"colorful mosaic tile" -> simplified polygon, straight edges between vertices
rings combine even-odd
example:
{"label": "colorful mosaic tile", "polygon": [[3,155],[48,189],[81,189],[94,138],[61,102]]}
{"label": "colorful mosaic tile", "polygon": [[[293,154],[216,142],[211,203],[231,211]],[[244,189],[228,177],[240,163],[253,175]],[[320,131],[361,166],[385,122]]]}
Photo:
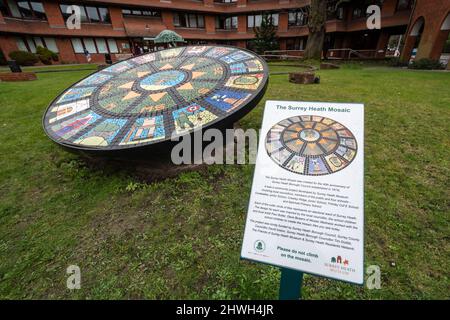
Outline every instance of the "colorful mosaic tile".
{"label": "colorful mosaic tile", "polygon": [[165,138],[165,133],[163,121],[163,116],[158,116],[154,117],[148,117],[138,118],[132,126],[130,130],[125,134],[119,145],[136,144],[157,140]]}
{"label": "colorful mosaic tile", "polygon": [[217,58],[227,54],[230,53],[233,49],[226,47],[214,47],[210,49],[205,55],[206,56],[214,58]]}
{"label": "colorful mosaic tile", "polygon": [[78,112],[85,110],[89,108],[89,99],[83,99],[85,100],[81,100],[66,104],[56,106],[51,109],[52,115],[54,116],[49,119],[49,123],[52,123],[59,120],[70,116]]}
{"label": "colorful mosaic tile", "polygon": [[51,127],[51,130],[60,138],[64,139],[68,139],[75,135],[89,125],[93,123],[101,117],[92,111],[88,111],[79,115],[75,117],[62,122]]}
{"label": "colorful mosaic tile", "polygon": [[268,133],[266,137],[266,150],[269,156],[272,160],[283,168],[302,175],[322,175],[331,174],[345,168],[352,162],[356,155],[357,149],[357,142],[353,135],[346,127],[332,119],[316,116],[311,116],[292,117],[281,121],[274,125]]}
{"label": "colorful mosaic tile", "polygon": [[93,92],[95,88],[93,87],[81,88],[73,87],[65,92],[59,99],[56,103],[62,103],[81,99],[85,97],[90,96]]}
{"label": "colorful mosaic tile", "polygon": [[89,131],[74,142],[76,144],[91,146],[108,146],[113,140],[119,131],[122,127],[128,120],[122,119],[107,119],[102,122],[98,124]]}
{"label": "colorful mosaic tile", "polygon": [[[253,53],[238,48],[217,46],[189,46],[164,50],[144,55],[120,62],[89,76],[64,92],[47,109],[44,119],[44,127],[50,138],[66,146],[94,150],[102,149],[113,150],[148,145],[170,139],[173,130],[178,134],[185,134],[200,126],[206,127],[243,108],[251,109],[259,100],[267,82],[267,69],[264,61]],[[344,128],[335,128],[339,138],[343,140],[342,145],[349,149],[355,143]],[[345,149],[340,156],[344,160],[352,155]],[[311,154],[318,151],[311,149]]]}
{"label": "colorful mosaic tile", "polygon": [[109,72],[112,73],[116,73],[123,72],[131,68],[132,66],[133,65],[126,61],[122,61],[102,70],[103,71]]}
{"label": "colorful mosaic tile", "polygon": [[113,76],[111,75],[99,73],[97,73],[85,79],[77,84],[77,86],[91,86],[98,85],[108,80]]}
{"label": "colorful mosaic tile", "polygon": [[243,75],[235,76],[231,76],[226,83],[225,86],[234,88],[239,89],[256,90],[260,85],[264,77],[264,74],[245,74]]}
{"label": "colorful mosaic tile", "polygon": [[213,114],[209,111],[197,104],[193,104],[178,110],[173,111],[173,116],[175,123],[176,133],[179,134],[196,128],[204,125],[218,118]]}
{"label": "colorful mosaic tile", "polygon": [[259,72],[263,71],[263,66],[262,64],[259,60],[255,59],[254,60],[244,61],[246,62],[241,62],[230,65],[230,67],[231,73],[244,73]]}
{"label": "colorful mosaic tile", "polygon": [[179,56],[179,55],[183,50],[183,48],[173,48],[171,49],[160,51],[160,55],[162,59],[173,58]]}
{"label": "colorful mosaic tile", "polygon": [[212,105],[224,111],[229,112],[237,108],[243,104],[250,95],[250,94],[246,93],[227,90],[220,90],[205,99],[208,102]]}

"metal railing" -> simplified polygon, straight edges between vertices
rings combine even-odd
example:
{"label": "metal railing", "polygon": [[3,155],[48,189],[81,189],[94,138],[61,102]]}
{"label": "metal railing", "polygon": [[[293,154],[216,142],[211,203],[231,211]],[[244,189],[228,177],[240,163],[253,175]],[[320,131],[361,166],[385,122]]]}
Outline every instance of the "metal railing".
{"label": "metal railing", "polygon": [[377,52],[377,50],[357,50],[349,48],[343,48],[341,49],[329,49],[328,51],[327,58],[329,59],[344,60],[355,59],[353,58],[360,59],[372,59],[376,58]]}
{"label": "metal railing", "polygon": [[[373,59],[377,58],[377,50],[358,50],[350,48],[341,48],[339,49],[329,49],[327,55],[328,59],[342,60],[359,59]],[[296,59],[303,58],[304,54],[304,50],[271,50],[269,51],[265,51],[263,56],[272,59],[287,59]]]}

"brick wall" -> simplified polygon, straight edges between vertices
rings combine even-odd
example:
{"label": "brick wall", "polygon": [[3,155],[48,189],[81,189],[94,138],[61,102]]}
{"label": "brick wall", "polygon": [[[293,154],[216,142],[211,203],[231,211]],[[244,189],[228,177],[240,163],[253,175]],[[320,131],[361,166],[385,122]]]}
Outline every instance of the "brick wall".
{"label": "brick wall", "polygon": [[7,72],[9,73],[0,73],[0,81],[27,81],[36,80],[37,78],[35,73],[33,72],[29,72],[13,73]]}
{"label": "brick wall", "polygon": [[402,56],[402,61],[408,61],[409,59],[416,40],[416,36],[411,36],[412,29],[419,19],[423,18],[425,23],[424,28],[418,48],[416,59],[426,58],[439,59],[443,48],[444,42],[448,36],[448,31],[440,31],[442,24],[447,16],[450,12],[450,1],[446,0],[417,0],[415,9],[413,13],[411,23],[408,28],[407,32],[407,36]]}

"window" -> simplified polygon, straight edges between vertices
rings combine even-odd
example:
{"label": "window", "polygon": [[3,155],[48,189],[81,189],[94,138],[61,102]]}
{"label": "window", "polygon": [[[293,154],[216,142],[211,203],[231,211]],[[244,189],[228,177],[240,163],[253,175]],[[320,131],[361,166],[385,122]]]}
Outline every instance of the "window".
{"label": "window", "polygon": [[227,17],[220,16],[216,16],[216,29],[226,30],[230,30],[237,29],[238,25],[238,18],[237,16]]}
{"label": "window", "polygon": [[352,14],[352,19],[357,19],[361,18],[366,17],[368,16],[367,9],[370,5],[377,5],[381,8],[383,4],[383,0],[362,0],[355,4]]}
{"label": "window", "polygon": [[306,42],[305,42],[304,38],[288,38],[286,42],[286,49],[289,50],[304,50],[304,46]]}
{"label": "window", "polygon": [[43,5],[41,2],[33,1],[27,1],[5,0],[0,0],[0,10],[3,15],[17,18],[26,19],[30,19],[45,20],[47,19]]}
{"label": "window", "polygon": [[110,53],[117,53],[119,52],[118,49],[116,42],[114,39],[107,39],[107,43],[109,48]]}
{"label": "window", "polygon": [[274,26],[278,26],[278,22],[279,14],[277,13],[268,13],[270,14],[265,14],[251,15],[247,16],[247,27],[250,28],[256,27],[260,27],[264,16],[267,16],[272,19],[272,22]]}
{"label": "window", "polygon": [[308,24],[308,16],[309,8],[305,8],[305,9],[296,10],[294,11],[290,11],[288,15],[288,25],[291,26],[304,26]]}
{"label": "window", "polygon": [[363,17],[363,12],[361,8],[354,8],[352,15],[353,19],[359,18]]}
{"label": "window", "polygon": [[75,53],[84,53],[85,48],[90,54],[97,53],[103,54],[106,53],[118,53],[118,48],[115,39],[110,38],[106,39],[102,38],[72,38],[71,40],[73,48]]}
{"label": "window", "polygon": [[9,12],[8,7],[5,0],[0,0],[0,12],[2,15],[3,16],[9,16]]}
{"label": "window", "polygon": [[125,15],[139,16],[154,17],[161,17],[161,11],[157,10],[149,9],[122,9],[122,14]]}
{"label": "window", "polygon": [[56,53],[60,52],[59,51],[54,38],[42,37],[19,37],[15,39],[19,50],[23,51],[27,51],[35,53],[37,49],[38,46],[49,49],[50,50]]}
{"label": "window", "polygon": [[397,10],[399,11],[404,10],[410,10],[412,8],[413,0],[398,0],[397,6]]}
{"label": "window", "polygon": [[100,22],[100,18],[99,13],[95,7],[86,6],[86,11],[89,18],[90,22]]}
{"label": "window", "polygon": [[77,38],[72,38],[74,39],[71,39],[72,44],[75,53],[84,53],[84,48],[81,39]]}
{"label": "window", "polygon": [[175,27],[196,28],[204,28],[204,19],[203,15],[193,14],[174,13],[174,25]]}
{"label": "window", "polygon": [[[110,23],[110,17],[108,9],[104,7],[87,6],[79,5],[75,5],[80,8],[81,22],[84,23]],[[76,4],[60,4],[60,8],[65,22],[72,15],[74,11],[68,8]]]}
{"label": "window", "polygon": [[97,53],[97,49],[94,41],[93,38],[86,38],[84,39],[83,40],[84,46],[86,50],[90,53]]}
{"label": "window", "polygon": [[59,51],[54,38],[50,38],[46,37],[44,38],[43,38],[45,45],[48,49],[56,53],[60,52]]}
{"label": "window", "polygon": [[101,21],[106,23],[110,23],[111,21],[108,9],[104,7],[100,7],[98,8],[100,19]]}
{"label": "window", "polygon": [[96,38],[95,41],[98,51],[98,53],[108,53],[108,48],[105,39],[101,38]]}
{"label": "window", "polygon": [[330,2],[329,4],[328,2],[327,13],[327,20],[343,20],[344,16],[344,8],[341,6],[340,5],[337,9],[336,6],[336,2]]}

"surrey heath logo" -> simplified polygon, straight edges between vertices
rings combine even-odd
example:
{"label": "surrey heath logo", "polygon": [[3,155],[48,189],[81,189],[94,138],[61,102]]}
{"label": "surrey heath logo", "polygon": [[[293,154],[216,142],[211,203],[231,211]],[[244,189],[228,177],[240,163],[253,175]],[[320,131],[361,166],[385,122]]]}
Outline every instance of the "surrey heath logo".
{"label": "surrey heath logo", "polygon": [[342,258],[341,256],[336,256],[338,257],[332,257],[330,262],[334,264],[341,264],[347,267],[348,265],[349,267],[349,260],[347,259]]}
{"label": "surrey heath logo", "polygon": [[264,242],[265,241],[260,240],[256,240],[258,241],[255,241],[254,245],[254,249],[258,252],[263,252],[265,250],[266,246]]}

